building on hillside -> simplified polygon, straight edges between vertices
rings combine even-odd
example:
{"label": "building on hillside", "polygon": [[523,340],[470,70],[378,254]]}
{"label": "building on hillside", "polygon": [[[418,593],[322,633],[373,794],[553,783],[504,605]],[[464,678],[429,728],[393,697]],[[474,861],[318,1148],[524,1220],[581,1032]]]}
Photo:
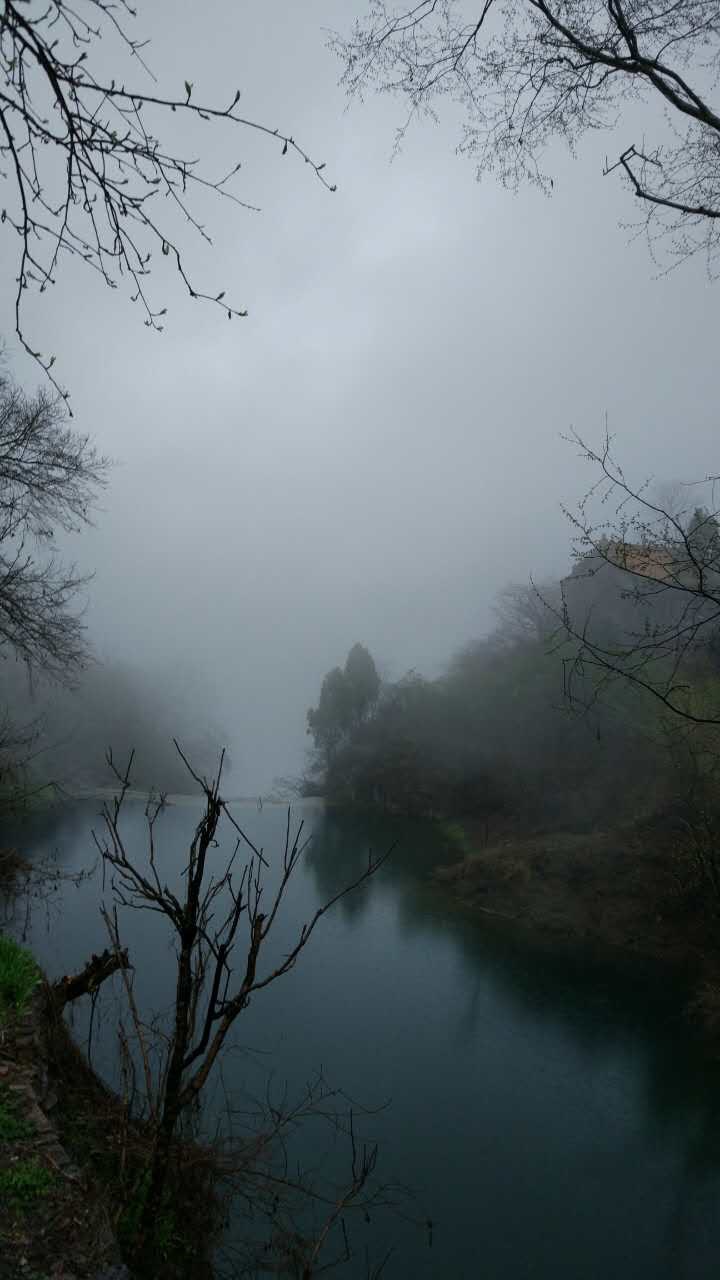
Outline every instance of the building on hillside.
{"label": "building on hillside", "polygon": [[675,581],[681,567],[678,561],[678,554],[667,547],[658,545],[629,543],[622,540],[615,540],[607,544],[603,551],[604,556],[610,564],[633,574],[637,574],[659,581]]}

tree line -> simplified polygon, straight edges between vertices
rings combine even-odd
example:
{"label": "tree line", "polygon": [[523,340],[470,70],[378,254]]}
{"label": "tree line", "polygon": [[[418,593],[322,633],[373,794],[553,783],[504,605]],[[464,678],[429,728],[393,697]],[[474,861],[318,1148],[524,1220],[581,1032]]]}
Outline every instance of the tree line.
{"label": "tree line", "polygon": [[716,513],[700,506],[673,515],[640,495],[634,522],[596,527],[585,518],[572,566],[561,580],[507,587],[497,601],[495,629],[453,656],[440,677],[429,679],[412,670],[397,681],[381,683],[371,653],[355,644],[345,665],[324,677],[318,705],[307,713],[307,730],[314,743],[302,789],[339,803],[380,806],[394,811],[444,817],[460,815],[480,817],[489,823],[505,818],[531,826],[581,827],[640,818],[691,804],[715,805],[720,721],[720,533]]}

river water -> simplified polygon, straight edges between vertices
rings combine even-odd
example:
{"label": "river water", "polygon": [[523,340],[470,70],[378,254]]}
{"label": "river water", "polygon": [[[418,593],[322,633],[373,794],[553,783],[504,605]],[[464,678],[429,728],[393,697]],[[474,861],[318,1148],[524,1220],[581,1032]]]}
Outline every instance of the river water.
{"label": "river water", "polygon": [[[378,1178],[411,1186],[421,1219],[432,1218],[432,1233],[392,1216],[374,1215],[350,1241],[358,1251],[343,1275],[368,1275],[365,1249],[375,1262],[392,1246],[383,1277],[503,1280],[706,1280],[720,1270],[720,1064],[708,1059],[680,1015],[678,992],[655,974],[612,971],[570,951],[553,952],[511,932],[462,916],[430,884],[428,870],[444,855],[434,828],[404,822],[343,816],[300,804],[293,812],[313,838],[289,893],[271,957],[287,951],[300,925],[339,885],[358,874],[368,853],[398,843],[387,865],[361,892],[340,902],[323,920],[293,973],[255,998],[237,1024],[236,1046],[207,1105],[217,1113],[219,1093],[241,1101],[264,1090],[268,1076],[292,1094],[317,1071],[375,1112],[355,1120],[359,1132],[378,1143]],[[75,968],[107,943],[98,913],[103,881],[99,870],[77,887],[63,883],[50,903],[37,904],[28,926],[28,940],[52,976]],[[172,992],[172,950],[155,915],[121,913],[123,936],[135,965],[138,997],[144,1010],[166,1009]],[[53,855],[66,872],[92,866],[100,802],[88,800],[31,826],[29,839],[35,856]],[[159,822],[159,860],[166,878],[180,877],[187,842],[201,810],[185,801],[169,807]],[[281,847],[287,815],[281,807],[240,805],[235,815],[273,864]],[[114,1071],[114,1008],[109,991],[94,1017],[94,1062],[112,1080]],[[130,801],[123,826],[129,849],[144,849],[144,806]],[[318,1134],[309,1130],[304,1157],[320,1160]],[[76,1010],[76,1034],[87,1035],[87,1010]]]}

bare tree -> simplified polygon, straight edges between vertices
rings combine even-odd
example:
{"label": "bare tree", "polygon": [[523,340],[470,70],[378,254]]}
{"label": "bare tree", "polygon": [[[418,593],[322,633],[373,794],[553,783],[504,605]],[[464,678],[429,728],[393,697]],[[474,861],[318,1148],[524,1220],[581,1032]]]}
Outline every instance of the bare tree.
{"label": "bare tree", "polygon": [[720,707],[715,680],[706,678],[717,666],[720,647],[720,528],[713,500],[714,478],[706,480],[712,507],[672,504],[663,506],[648,483],[633,485],[614,458],[609,435],[597,450],[574,434],[571,438],[594,469],[597,477],[575,510],[565,509],[575,533],[575,568],[564,582],[561,606],[547,602],[559,624],[559,636],[571,642],[572,655],[564,658],[568,693],[579,700],[597,697],[617,679],[651,696],[671,717],[698,726],[720,726]]}
{"label": "bare tree", "polygon": [[104,485],[108,464],[89,442],[88,437],[69,428],[63,402],[42,391],[30,398],[6,379],[0,379],[0,656],[12,655],[31,669],[39,669],[58,679],[67,680],[88,658],[82,619],[73,606],[88,578],[73,566],[64,564],[51,549],[57,531],[74,532],[91,523],[92,505],[98,490]]}
{"label": "bare tree", "polygon": [[[648,145],[640,134],[631,134],[614,162],[605,164],[606,172],[618,171],[646,210],[649,238],[667,232],[673,253],[683,259],[700,249],[706,253],[710,272],[716,271],[720,246],[720,112],[712,100],[720,64],[720,10],[715,0],[687,0],[670,4],[655,0],[496,0],[423,0],[398,7],[381,0],[370,0],[366,17],[357,22],[350,36],[335,35],[330,42],[345,63],[344,83],[354,95],[371,85],[400,96],[408,106],[400,138],[414,116],[436,113],[445,97],[460,103],[466,119],[459,149],[475,159],[479,175],[492,170],[511,188],[528,179],[549,192],[554,182],[543,153],[556,138],[564,141],[573,153],[586,132],[615,128],[625,104],[638,102],[662,107],[667,127],[662,141]],[[657,130],[657,111],[649,123]]]}
{"label": "bare tree", "polygon": [[[62,257],[73,256],[94,269],[111,289],[125,279],[148,327],[159,330],[167,308],[152,301],[148,288],[154,251],[172,261],[189,296],[216,304],[231,318],[248,313],[226,299],[223,288],[206,289],[190,278],[179,241],[173,234],[173,213],[209,243],[210,237],[195,211],[192,196],[204,191],[229,200],[243,209],[253,209],[231,186],[241,166],[234,160],[228,172],[218,177],[205,173],[193,159],[164,146],[157,134],[157,121],[171,112],[259,133],[278,146],[279,154],[293,153],[305,162],[327,190],[335,190],[324,174],[325,165],[312,159],[289,133],[248,118],[239,111],[240,90],[230,92],[224,105],[195,102],[192,81],[184,81],[184,92],[161,93],[147,65],[145,43],[130,33],[135,11],[129,0],[51,0],[45,5],[31,6],[23,0],[3,0],[0,23],[0,174],[10,189],[0,221],[17,234],[19,246],[14,328],[24,348],[40,362],[59,392],[67,398],[51,372],[55,357],[39,353],[27,339],[22,318],[24,295],[31,287],[43,291],[55,282]],[[99,43],[104,38],[115,39],[119,59],[117,77],[107,81],[97,69]],[[127,86],[122,58],[126,56],[128,72],[142,75],[146,88]]]}
{"label": "bare tree", "polygon": [[[375,1179],[378,1145],[361,1141],[356,1134],[357,1110],[342,1092],[329,1087],[321,1074],[312,1079],[295,1100],[270,1088],[252,1113],[230,1111],[230,1123],[257,1130],[255,1139],[222,1147],[221,1168],[233,1195],[239,1232],[222,1249],[218,1274],[254,1276],[275,1270],[302,1280],[337,1268],[357,1257],[352,1238],[351,1217],[369,1222],[371,1214],[388,1211],[432,1233],[432,1223],[422,1214],[412,1193],[398,1184],[381,1184]],[[299,1162],[292,1142],[295,1132],[322,1125],[335,1144],[339,1138],[349,1153],[349,1173],[337,1183],[306,1162]],[[373,1267],[367,1258],[367,1276],[380,1276],[387,1254]]]}
{"label": "bare tree", "polygon": [[0,814],[6,814],[22,804],[23,800],[27,795],[27,784],[26,780],[28,767],[33,758],[38,736],[38,724],[32,721],[22,724],[17,723],[7,708],[2,708],[0,714]]}
{"label": "bare tree", "polygon": [[[159,1073],[152,1073],[146,1031],[135,1009],[133,1019],[143,1065],[154,1134],[147,1193],[143,1209],[138,1250],[152,1250],[153,1232],[164,1190],[173,1141],[181,1117],[197,1102],[223,1049],[233,1025],[253,997],[292,970],[319,921],[335,902],[370,879],[388,856],[372,857],[356,880],[326,901],[300,929],[289,952],[262,969],[263,949],[280,912],[287,888],[307,844],[301,823],[293,834],[288,813],[285,842],[277,883],[266,900],[262,878],[269,862],[236,822],[220,793],[223,760],[213,780],[198,777],[176,743],[177,749],[204,797],[205,809],[193,836],[183,877],[184,888],[181,898],[161,878],[156,859],[156,826],[163,807],[162,797],[147,807],[148,861],[141,863],[127,850],[121,828],[123,805],[130,786],[131,759],[124,773],[116,772],[120,787],[118,797],[104,809],[104,835],[95,839],[102,859],[111,875],[115,912],[103,911],[115,952],[121,952],[117,905],[158,913],[168,921],[176,941],[177,971],[172,1020]],[[236,841],[233,854],[217,869],[211,865],[221,818],[228,823]],[[241,849],[249,855],[240,869],[236,865]],[[240,967],[235,950],[244,951]],[[245,933],[244,947],[239,946],[242,929]],[[360,1174],[367,1160],[357,1167]]]}
{"label": "bare tree", "polygon": [[556,629],[556,612],[559,601],[559,587],[553,582],[537,584],[511,583],[498,593],[494,606],[497,623],[497,635],[504,643],[513,644],[529,641],[544,641]]}

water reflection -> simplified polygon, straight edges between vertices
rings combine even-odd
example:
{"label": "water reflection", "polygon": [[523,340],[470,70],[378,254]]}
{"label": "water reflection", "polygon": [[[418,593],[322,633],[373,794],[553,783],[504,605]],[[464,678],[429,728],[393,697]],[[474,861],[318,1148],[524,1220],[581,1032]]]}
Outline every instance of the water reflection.
{"label": "water reflection", "polygon": [[[242,1016],[234,1054],[225,1065],[224,1086],[239,1098],[260,1091],[268,1066],[297,1087],[322,1064],[333,1081],[369,1102],[394,1101],[372,1121],[372,1136],[380,1140],[383,1176],[412,1182],[438,1222],[434,1255],[407,1238],[389,1273],[395,1277],[478,1277],[488,1280],[607,1280],[611,1275],[639,1280],[704,1280],[716,1274],[720,1247],[720,1099],[716,1064],[708,1061],[680,1013],[682,993],[636,966],[612,971],[577,951],[540,948],[531,937],[466,918],[437,893],[428,873],[446,853],[440,832],[420,824],[313,810],[305,815],[315,834],[274,945],[282,951],[318,904],[361,873],[369,855],[397,842],[395,853],[376,878],[324,919],[300,965]],[[63,907],[50,928],[37,925],[33,941],[53,972],[80,961],[104,943],[97,911],[99,877],[64,894]],[[172,957],[165,937],[131,913],[124,926],[143,1002],[151,1009],[165,1008],[172,988]],[[56,850],[59,864],[71,871],[93,859],[90,829],[100,808],[95,802],[34,826],[35,854]],[[169,875],[179,875],[195,812],[178,805],[163,818],[160,855]],[[238,815],[272,859],[283,838],[284,814],[267,806]],[[99,1055],[112,1070],[110,1015],[96,1030]],[[141,805],[128,812],[128,838],[137,845],[144,837]],[[239,1050],[248,1044],[260,1052],[250,1058]]]}
{"label": "water reflection", "polygon": [[[397,849],[373,890],[380,894],[390,885],[400,893],[398,921],[403,937],[448,938],[457,950],[454,980],[458,994],[453,1042],[459,1049],[476,1043],[487,1008],[488,984],[524,1017],[562,1030],[587,1066],[612,1057],[616,1045],[630,1051],[642,1081],[639,1093],[643,1109],[645,1134],[678,1145],[687,1178],[716,1177],[720,1166],[720,1069],[683,1013],[688,993],[682,980],[671,978],[655,964],[618,959],[609,963],[606,957],[588,957],[576,948],[560,943],[554,949],[538,939],[486,920],[472,920],[436,892],[428,873],[447,853],[441,834],[399,821],[369,831],[397,840]],[[357,873],[363,856],[358,819],[331,813],[318,828],[308,862],[320,897]]]}

